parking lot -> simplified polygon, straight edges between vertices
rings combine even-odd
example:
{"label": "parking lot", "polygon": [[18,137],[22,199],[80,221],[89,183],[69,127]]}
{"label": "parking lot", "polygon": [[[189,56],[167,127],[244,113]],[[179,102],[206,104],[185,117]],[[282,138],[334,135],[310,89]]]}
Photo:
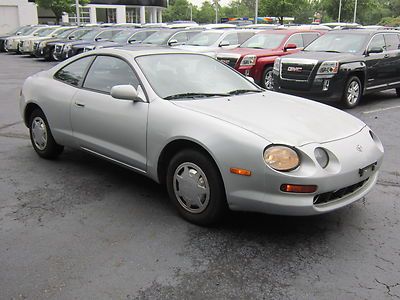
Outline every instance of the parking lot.
{"label": "parking lot", "polygon": [[400,299],[400,206],[398,200],[400,193],[400,101],[394,90],[368,95],[355,109],[347,111],[368,124],[381,139],[385,148],[385,156],[377,186],[365,198],[348,207],[329,214],[313,217],[284,217],[245,213],[231,213],[223,223],[213,228],[204,228],[193,225],[181,219],[170,204],[165,190],[149,179],[82,152],[68,149],[55,161],[41,160],[31,147],[27,128],[23,124],[19,113],[18,96],[24,79],[55,64],[17,55],[0,53],[0,295],[0,299],[276,299]]}

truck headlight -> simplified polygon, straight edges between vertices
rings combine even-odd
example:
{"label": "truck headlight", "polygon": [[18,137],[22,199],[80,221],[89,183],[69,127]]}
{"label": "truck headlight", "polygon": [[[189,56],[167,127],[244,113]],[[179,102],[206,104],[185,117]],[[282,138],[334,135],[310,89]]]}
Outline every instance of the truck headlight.
{"label": "truck headlight", "polygon": [[272,168],[278,171],[290,171],[296,169],[300,164],[300,158],[297,152],[294,148],[288,146],[282,145],[273,145],[266,148],[264,152],[264,160],[267,165]]}
{"label": "truck headlight", "polygon": [[256,55],[246,55],[242,60],[240,64],[242,66],[252,66],[256,64],[256,59],[257,59]]}
{"label": "truck headlight", "polygon": [[339,67],[339,62],[335,61],[324,61],[320,66],[317,73],[319,75],[325,75],[334,74],[338,73]]}
{"label": "truck headlight", "polygon": [[65,52],[67,52],[72,48],[72,44],[65,44],[64,49]]}
{"label": "truck headlight", "polygon": [[280,70],[280,66],[281,58],[277,57],[274,62],[273,69],[275,71],[279,72]]}

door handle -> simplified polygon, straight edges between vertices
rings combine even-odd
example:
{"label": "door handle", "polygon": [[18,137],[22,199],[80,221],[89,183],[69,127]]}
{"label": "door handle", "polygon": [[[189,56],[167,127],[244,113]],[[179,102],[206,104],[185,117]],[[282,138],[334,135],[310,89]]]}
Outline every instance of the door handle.
{"label": "door handle", "polygon": [[75,102],[75,105],[79,107],[85,107],[85,104],[77,102]]}

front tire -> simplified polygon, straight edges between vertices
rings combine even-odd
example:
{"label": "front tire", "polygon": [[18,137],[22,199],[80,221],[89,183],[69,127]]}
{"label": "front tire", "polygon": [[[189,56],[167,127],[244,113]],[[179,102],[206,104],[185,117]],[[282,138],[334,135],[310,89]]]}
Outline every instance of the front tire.
{"label": "front tire", "polygon": [[32,145],[36,153],[41,157],[47,159],[53,159],[63,152],[64,147],[56,143],[53,137],[49,126],[46,118],[42,110],[36,108],[31,114],[29,124],[30,137]]}
{"label": "front tire", "polygon": [[225,192],[223,182],[217,167],[211,158],[201,152],[191,149],[187,149],[178,153],[173,157],[168,166],[166,178],[166,183],[169,196],[181,216],[188,221],[198,225],[211,225],[219,221],[227,210],[227,206]]}
{"label": "front tire", "polygon": [[345,108],[350,108],[350,109],[355,107],[359,104],[362,94],[362,85],[360,79],[356,76],[352,76],[347,80],[342,98],[342,103]]}
{"label": "front tire", "polygon": [[262,87],[263,87],[268,90],[274,90],[273,75],[273,67],[268,67],[264,70],[261,82]]}

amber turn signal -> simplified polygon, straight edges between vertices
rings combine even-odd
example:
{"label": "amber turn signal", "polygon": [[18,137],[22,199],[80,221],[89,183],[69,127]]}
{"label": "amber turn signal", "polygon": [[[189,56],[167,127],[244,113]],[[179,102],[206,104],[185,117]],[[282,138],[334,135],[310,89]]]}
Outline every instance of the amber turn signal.
{"label": "amber turn signal", "polygon": [[286,184],[282,184],[280,188],[281,191],[291,193],[313,193],[317,190],[317,186],[315,185],[298,185]]}
{"label": "amber turn signal", "polygon": [[251,171],[243,169],[235,168],[230,168],[230,172],[234,174],[245,176],[251,176]]}

